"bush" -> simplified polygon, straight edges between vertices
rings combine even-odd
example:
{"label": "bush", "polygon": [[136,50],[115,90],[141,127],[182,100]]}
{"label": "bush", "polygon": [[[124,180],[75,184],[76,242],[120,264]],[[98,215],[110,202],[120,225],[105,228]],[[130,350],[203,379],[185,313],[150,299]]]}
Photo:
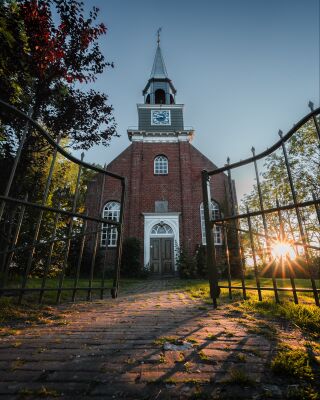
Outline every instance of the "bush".
{"label": "bush", "polygon": [[127,277],[135,277],[139,278],[147,276],[147,272],[143,267],[140,261],[141,253],[141,244],[139,239],[135,237],[130,237],[125,239],[123,243],[121,265],[121,275]]}
{"label": "bush", "polygon": [[196,255],[197,273],[198,277],[203,278],[207,278],[208,276],[207,264],[206,255],[206,246],[202,245],[199,245],[197,250],[196,251]]}
{"label": "bush", "polygon": [[178,253],[177,260],[176,259],[179,274],[180,278],[197,278],[198,274],[197,267],[197,261],[195,256],[191,256],[187,250],[180,248]]}

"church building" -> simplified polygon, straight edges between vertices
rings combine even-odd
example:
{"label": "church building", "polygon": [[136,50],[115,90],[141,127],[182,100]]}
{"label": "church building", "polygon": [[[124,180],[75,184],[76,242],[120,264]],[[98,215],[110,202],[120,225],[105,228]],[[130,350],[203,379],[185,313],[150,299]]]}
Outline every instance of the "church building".
{"label": "church building", "polygon": [[[127,131],[130,145],[107,166],[107,170],[123,176],[127,179],[127,192],[124,219],[124,240],[129,237],[139,238],[142,248],[141,261],[154,275],[174,275],[177,271],[176,259],[180,248],[193,255],[200,246],[206,244],[201,179],[202,169],[212,170],[217,167],[192,144],[195,133],[194,128],[184,127],[184,105],[177,101],[177,90],[168,75],[158,37],[155,56],[150,76],[142,92],[144,102],[137,104],[138,126]],[[91,184],[87,201],[91,213],[94,209],[107,218],[119,219],[120,210],[120,188],[113,179],[108,177],[104,182],[102,209],[98,210],[98,193],[102,182],[98,179]],[[213,196],[211,206],[214,214],[217,218],[221,213],[230,214],[231,205],[228,179],[225,174],[219,174],[211,183],[211,192]],[[108,232],[104,228],[100,240],[100,248],[107,246],[111,253],[117,242],[117,229],[112,229]],[[222,228],[217,226],[214,234],[217,256],[222,258],[224,253],[224,245]]]}

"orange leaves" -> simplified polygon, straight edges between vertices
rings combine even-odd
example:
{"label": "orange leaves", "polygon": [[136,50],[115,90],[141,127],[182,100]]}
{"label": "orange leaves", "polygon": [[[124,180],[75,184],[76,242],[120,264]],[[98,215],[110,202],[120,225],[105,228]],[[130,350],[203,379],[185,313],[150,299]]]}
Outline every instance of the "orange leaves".
{"label": "orange leaves", "polygon": [[[91,14],[89,20],[84,17],[80,2],[75,1],[71,4],[68,0],[19,0],[18,2],[26,31],[28,39],[30,61],[34,72],[40,80],[51,78],[52,77],[65,79],[69,84],[75,81],[82,82],[95,81],[95,74],[107,65],[104,61],[104,57],[96,57],[96,50],[92,51],[91,46],[94,42],[98,40],[99,36],[105,34],[107,30],[106,26],[102,23],[94,25],[96,17],[97,9]],[[57,25],[52,15],[52,7],[56,7],[56,11],[61,21]],[[96,62],[101,65],[98,68],[92,65]],[[86,68],[79,71],[83,66]]]}

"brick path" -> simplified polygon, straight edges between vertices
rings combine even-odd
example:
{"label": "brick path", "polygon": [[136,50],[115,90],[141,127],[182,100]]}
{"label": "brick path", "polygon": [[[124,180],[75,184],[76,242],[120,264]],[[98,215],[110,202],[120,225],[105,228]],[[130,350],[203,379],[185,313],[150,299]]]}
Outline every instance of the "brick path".
{"label": "brick path", "polygon": [[[277,342],[254,333],[248,333],[248,326],[242,325],[238,314],[224,306],[214,310],[184,293],[170,288],[172,283],[165,281],[147,281],[135,285],[115,301],[111,299],[60,306],[61,311],[67,314],[68,324],[36,325],[22,330],[20,334],[1,338],[0,353],[0,400],[24,398],[103,399],[185,399],[189,398],[238,399],[283,398],[281,383],[271,374],[269,364]],[[176,350],[164,350],[162,342],[167,342],[163,338],[172,336],[182,339],[183,349],[176,343]],[[289,341],[298,339],[283,327],[279,328]],[[165,343],[166,348],[171,344]]]}

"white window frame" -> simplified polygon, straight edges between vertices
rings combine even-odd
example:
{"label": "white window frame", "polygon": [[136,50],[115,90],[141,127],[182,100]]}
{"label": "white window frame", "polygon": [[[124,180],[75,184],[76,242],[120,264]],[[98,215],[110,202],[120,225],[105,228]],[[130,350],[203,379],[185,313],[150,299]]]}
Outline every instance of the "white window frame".
{"label": "white window frame", "polygon": [[[202,244],[206,246],[206,233],[205,228],[204,211],[204,207],[202,202],[200,205],[200,218],[201,226]],[[218,246],[219,246],[223,245],[222,234],[222,227],[220,226],[215,225],[214,228],[214,244]],[[211,207],[212,215],[213,219],[217,219],[220,218],[220,209],[218,204],[213,200],[211,202]]]}
{"label": "white window frame", "polygon": [[154,175],[168,175],[168,158],[164,155],[159,155],[154,158]]}
{"label": "white window frame", "polygon": [[[117,247],[118,231],[117,227],[108,227],[108,224],[102,224],[101,241],[101,247],[106,247],[106,241],[108,235],[108,242],[107,247]],[[109,201],[104,205],[102,213],[102,217],[107,219],[119,222],[120,218],[120,202],[116,201]]]}
{"label": "white window frame", "polygon": [[165,236],[173,236],[174,234],[173,230],[168,224],[162,223],[158,223],[152,227],[151,234],[153,236],[158,236],[156,235]]}

